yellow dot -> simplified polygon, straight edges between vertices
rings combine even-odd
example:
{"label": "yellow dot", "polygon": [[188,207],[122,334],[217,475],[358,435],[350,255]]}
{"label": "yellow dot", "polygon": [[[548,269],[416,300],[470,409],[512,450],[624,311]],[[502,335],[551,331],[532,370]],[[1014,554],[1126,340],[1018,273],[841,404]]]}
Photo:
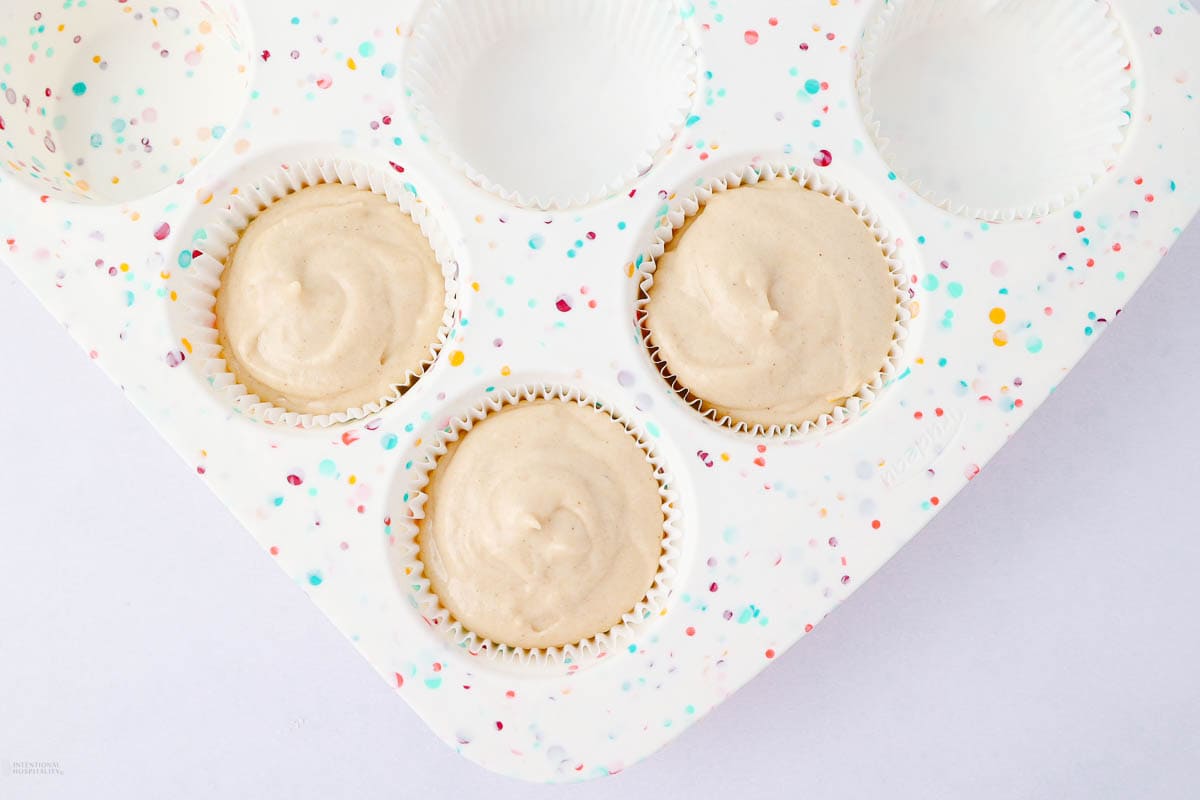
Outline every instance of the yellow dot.
{"label": "yellow dot", "polygon": [[465,362],[465,354],[459,350],[455,350],[450,355],[449,359],[451,367],[459,367]]}
{"label": "yellow dot", "polygon": [[920,316],[921,310],[921,306],[919,301],[913,300],[910,305],[911,318],[915,320]]}
{"label": "yellow dot", "polygon": [[477,292],[480,290],[480,286],[478,282],[472,282],[471,286],[474,291]]}
{"label": "yellow dot", "polygon": [[193,352],[193,347],[189,340],[186,337],[181,339],[181,342],[186,351],[190,354]]}
{"label": "yellow dot", "polygon": [[720,457],[722,461],[726,462],[730,461],[730,454],[726,453],[721,453]]}
{"label": "yellow dot", "polygon": [[119,266],[120,272],[128,272],[130,268],[128,264],[123,262]]}
{"label": "yellow dot", "polygon": [[347,67],[351,70],[356,70],[356,64],[353,58],[349,58],[347,61]]}
{"label": "yellow dot", "polygon": [[348,479],[348,484],[353,485],[357,483],[357,479],[355,475],[351,474]]}
{"label": "yellow dot", "polygon": [[511,375],[511,370],[509,366],[506,365],[501,368],[500,372],[502,376],[507,377]]}
{"label": "yellow dot", "polygon": [[1004,309],[998,307],[992,309],[989,313],[989,318],[992,323],[998,325],[1004,323],[1006,319],[1006,313]]}
{"label": "yellow dot", "polygon": [[629,262],[626,267],[626,272],[628,277],[633,277],[635,270],[635,266],[633,262]]}
{"label": "yellow dot", "polygon": [[1002,330],[997,330],[993,336],[993,344],[998,347],[1005,347],[1008,343],[1008,336],[1006,332]]}
{"label": "yellow dot", "polygon": [[97,63],[97,64],[101,62],[101,56],[97,55],[93,57],[93,63]]}
{"label": "yellow dot", "polygon": [[170,293],[170,299],[173,303],[174,302],[178,300],[178,296],[176,291],[172,290]]}
{"label": "yellow dot", "polygon": [[482,224],[484,220],[484,219],[483,215],[481,215],[477,214],[474,219],[476,223]]}

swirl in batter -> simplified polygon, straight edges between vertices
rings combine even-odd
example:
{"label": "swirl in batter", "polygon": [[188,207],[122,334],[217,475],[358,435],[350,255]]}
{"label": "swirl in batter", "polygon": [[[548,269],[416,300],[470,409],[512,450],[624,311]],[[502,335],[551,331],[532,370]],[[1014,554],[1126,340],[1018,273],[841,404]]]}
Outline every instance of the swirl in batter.
{"label": "swirl in batter", "polygon": [[574,644],[611,629],[646,596],[656,576],[663,547],[664,514],[653,467],[633,437],[607,414],[570,401],[540,400],[509,406],[483,419],[450,446],[432,474],[418,536],[419,553],[432,591],[451,615],[479,637],[523,648],[549,648]]}
{"label": "swirl in batter", "polygon": [[308,187],[282,198],[253,219],[229,253],[216,300],[217,333],[229,370],[251,393],[288,411],[316,414],[337,413],[383,399],[408,380],[409,372],[418,373],[437,340],[445,305],[444,277],[430,245],[418,226],[403,210],[380,195],[348,185],[333,183]]}
{"label": "swirl in batter", "polygon": [[680,384],[718,413],[752,425],[798,425],[835,409],[877,377],[887,362],[899,310],[894,280],[878,239],[852,209],[835,199],[785,178],[715,193],[698,214],[690,218],[658,259],[644,324],[661,359]]}

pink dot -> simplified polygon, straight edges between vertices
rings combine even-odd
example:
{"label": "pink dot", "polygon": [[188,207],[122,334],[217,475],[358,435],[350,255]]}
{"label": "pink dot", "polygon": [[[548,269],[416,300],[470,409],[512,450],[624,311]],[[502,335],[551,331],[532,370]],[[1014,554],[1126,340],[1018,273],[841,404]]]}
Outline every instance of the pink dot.
{"label": "pink dot", "polygon": [[999,260],[992,263],[990,267],[990,273],[996,277],[1004,277],[1007,273],[1007,265],[1002,261]]}
{"label": "pink dot", "polygon": [[757,31],[753,30],[747,30],[744,35],[745,42],[750,45],[753,45],[757,43],[759,39],[759,35]]}
{"label": "pink dot", "polygon": [[332,77],[327,74],[322,74],[316,78],[316,85],[321,89],[325,90],[331,87],[333,82]]}

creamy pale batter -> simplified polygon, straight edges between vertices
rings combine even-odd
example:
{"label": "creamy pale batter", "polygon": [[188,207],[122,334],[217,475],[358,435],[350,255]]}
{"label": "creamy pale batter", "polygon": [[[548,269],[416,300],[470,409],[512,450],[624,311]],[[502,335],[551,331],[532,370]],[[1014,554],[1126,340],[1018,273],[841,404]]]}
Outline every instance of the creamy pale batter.
{"label": "creamy pale batter", "polygon": [[644,323],[658,355],[681,384],[708,407],[747,424],[775,425],[800,424],[835,409],[877,376],[886,364],[899,311],[894,279],[877,238],[850,207],[824,194],[810,190],[789,179],[777,179],[714,194],[699,214],[689,219],[658,260]]}
{"label": "creamy pale batter", "polygon": [[379,194],[342,184],[322,184],[300,190],[276,202],[251,221],[228,256],[217,297],[216,313],[219,338],[229,370],[252,394],[290,411],[315,414],[336,413],[382,399],[427,361],[437,338],[445,306],[444,279],[432,248],[415,222],[401,209]]}
{"label": "creamy pale batter", "polygon": [[646,596],[656,576],[664,538],[664,513],[653,468],[634,438],[607,414],[572,402],[545,400],[511,405],[476,424],[440,458],[426,489],[425,519],[419,520],[418,546],[431,589],[451,615],[479,637],[512,646],[542,648],[574,644],[611,629]]}

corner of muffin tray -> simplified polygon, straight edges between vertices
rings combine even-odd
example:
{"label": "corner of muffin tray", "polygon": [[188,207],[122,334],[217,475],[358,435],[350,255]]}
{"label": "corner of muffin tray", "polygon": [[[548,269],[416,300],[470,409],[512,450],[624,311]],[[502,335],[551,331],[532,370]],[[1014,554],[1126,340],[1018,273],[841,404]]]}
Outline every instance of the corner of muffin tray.
{"label": "corner of muffin tray", "polygon": [[[1139,80],[1119,157],[1097,184],[1062,209],[1029,221],[987,222],[941,209],[905,186],[881,156],[858,112],[854,50],[876,4],[806,4],[775,21],[729,4],[718,23],[707,4],[682,3],[700,71],[687,115],[653,167],[602,199],[562,211],[516,206],[472,183],[419,134],[403,90],[404,52],[421,4],[411,0],[381,19],[382,4],[362,1],[342,7],[335,25],[311,3],[233,0],[247,19],[251,99],[222,144],[183,181],[148,197],[115,204],[72,204],[0,175],[2,256],[278,563],[445,742],[489,769],[531,781],[567,781],[619,772],[671,740],[782,654],[879,569],[976,475],[1110,323],[1200,207],[1200,165],[1185,128],[1198,122],[1175,72],[1200,42],[1200,21],[1172,19],[1192,36],[1191,44],[1159,41],[1157,12],[1134,0],[1113,1]],[[422,615],[389,569],[388,547],[409,510],[407,473],[430,435],[493,391],[542,384],[576,387],[610,403],[649,435],[675,478],[680,544],[675,587],[660,614],[643,621],[619,647],[569,663],[487,659],[458,646]],[[757,164],[781,164],[826,177],[854,191],[896,242],[916,307],[895,378],[857,419],[816,432],[764,437],[728,430],[699,415],[667,386],[642,346],[635,319],[640,261],[650,257],[660,228],[704,180]],[[366,418],[307,428],[252,419],[207,384],[172,306],[196,244],[193,236],[220,208],[222,194],[299,159],[341,159],[384,171],[415,196],[441,224],[459,270],[456,324],[435,363],[401,398]],[[820,84],[811,98],[796,99],[808,79]]]}

